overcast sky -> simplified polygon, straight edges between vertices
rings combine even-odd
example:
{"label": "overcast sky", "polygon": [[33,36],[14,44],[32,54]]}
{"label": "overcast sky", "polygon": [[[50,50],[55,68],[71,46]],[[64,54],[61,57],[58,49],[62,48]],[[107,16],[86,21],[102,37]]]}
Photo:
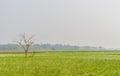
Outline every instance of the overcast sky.
{"label": "overcast sky", "polygon": [[97,46],[101,46],[111,48],[120,48],[120,1],[118,0],[0,0],[0,43],[9,43],[13,41],[15,39],[17,39],[19,34],[24,32],[29,35],[34,34],[37,36],[35,38],[37,43],[53,43],[72,44],[84,46],[85,45]]}

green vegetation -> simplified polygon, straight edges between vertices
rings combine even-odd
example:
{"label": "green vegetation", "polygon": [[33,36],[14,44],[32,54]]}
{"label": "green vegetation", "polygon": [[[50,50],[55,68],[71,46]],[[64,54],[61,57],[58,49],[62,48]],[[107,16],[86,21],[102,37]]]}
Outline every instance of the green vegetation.
{"label": "green vegetation", "polygon": [[56,52],[46,52],[36,53],[35,55],[31,54],[33,53],[29,54],[28,58],[26,58],[25,59],[24,54],[0,54],[0,76],[120,76],[120,52],[109,52],[101,51],[103,52],[87,51],[61,51],[63,52],[60,51]]}

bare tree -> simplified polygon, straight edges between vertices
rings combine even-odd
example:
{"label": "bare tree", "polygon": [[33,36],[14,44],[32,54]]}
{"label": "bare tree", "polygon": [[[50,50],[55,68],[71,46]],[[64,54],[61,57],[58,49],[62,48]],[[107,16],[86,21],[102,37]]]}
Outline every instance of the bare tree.
{"label": "bare tree", "polygon": [[28,38],[24,32],[24,34],[20,34],[20,39],[18,41],[14,41],[18,44],[19,44],[19,46],[23,48],[25,52],[25,57],[27,57],[28,51],[30,47],[34,44],[34,39],[33,41],[34,35],[32,35],[29,37]]}

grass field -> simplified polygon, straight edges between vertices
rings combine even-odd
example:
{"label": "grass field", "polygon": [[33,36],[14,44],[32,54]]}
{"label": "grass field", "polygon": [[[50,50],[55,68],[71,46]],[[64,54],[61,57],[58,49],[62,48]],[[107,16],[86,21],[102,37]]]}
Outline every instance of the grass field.
{"label": "grass field", "polygon": [[4,53],[3,55],[1,52],[0,57],[0,76],[120,76],[120,52],[109,52],[101,51],[103,52],[97,51],[99,52],[91,51],[85,51],[87,52],[79,51],[60,51],[58,52],[43,52],[34,54],[34,56],[31,54],[28,55],[30,56],[26,58],[25,59],[24,54],[20,53],[22,54],[8,54],[10,53],[6,54]]}

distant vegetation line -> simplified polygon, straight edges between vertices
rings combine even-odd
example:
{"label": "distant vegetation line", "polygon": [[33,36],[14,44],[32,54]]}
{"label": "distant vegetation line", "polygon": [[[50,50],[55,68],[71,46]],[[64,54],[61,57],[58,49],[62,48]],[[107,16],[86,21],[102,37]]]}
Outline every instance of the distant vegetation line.
{"label": "distant vegetation line", "polygon": [[[98,47],[84,46],[77,46],[69,45],[55,44],[54,45],[50,44],[37,44],[33,45],[30,49],[31,50],[106,50],[106,49],[102,47]],[[0,44],[0,50],[14,50],[12,51],[17,50],[23,50],[19,45],[15,44]]]}

